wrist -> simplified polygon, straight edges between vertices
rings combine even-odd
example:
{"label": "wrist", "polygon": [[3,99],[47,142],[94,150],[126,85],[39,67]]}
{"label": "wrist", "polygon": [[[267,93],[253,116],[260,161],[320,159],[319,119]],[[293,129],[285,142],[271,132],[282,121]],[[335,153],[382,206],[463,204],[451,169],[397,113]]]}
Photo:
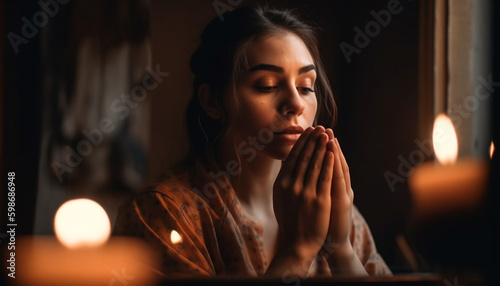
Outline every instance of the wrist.
{"label": "wrist", "polygon": [[308,251],[297,247],[280,247],[275,254],[273,259],[270,264],[264,276],[297,277],[306,277],[309,271],[311,264],[316,257]]}
{"label": "wrist", "polygon": [[325,256],[326,257],[328,261],[336,261],[341,260],[350,259],[356,255],[353,248],[351,242],[347,242],[342,244],[331,246],[333,245],[328,245],[324,247],[327,253]]}
{"label": "wrist", "polygon": [[342,268],[342,265],[346,264],[346,263],[355,259],[357,259],[357,255],[356,255],[352,246],[350,242],[331,248],[329,253],[325,256],[327,261],[330,266],[330,268]]}
{"label": "wrist", "polygon": [[332,274],[338,274],[352,276],[350,275],[359,276],[366,276],[367,273],[359,258],[355,252],[350,241],[339,246],[334,248],[330,255],[326,257],[329,266]]}
{"label": "wrist", "polygon": [[280,256],[281,257],[286,257],[289,259],[296,261],[302,261],[314,258],[319,251],[320,250],[312,247],[311,247],[300,245],[291,245],[287,246],[284,246],[277,249],[276,255]]}

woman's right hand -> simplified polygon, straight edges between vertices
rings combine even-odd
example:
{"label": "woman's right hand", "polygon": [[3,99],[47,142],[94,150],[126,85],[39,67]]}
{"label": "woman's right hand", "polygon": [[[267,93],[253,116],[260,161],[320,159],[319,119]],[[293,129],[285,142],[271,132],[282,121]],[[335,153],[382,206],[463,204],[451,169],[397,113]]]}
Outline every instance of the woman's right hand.
{"label": "woman's right hand", "polygon": [[279,235],[277,255],[287,256],[302,260],[309,259],[309,264],[321,248],[325,240],[329,228],[331,201],[331,189],[334,163],[333,152],[327,149],[328,136],[321,125],[315,128],[309,127],[302,134],[283,163],[274,185],[273,199],[274,209],[279,228]]}

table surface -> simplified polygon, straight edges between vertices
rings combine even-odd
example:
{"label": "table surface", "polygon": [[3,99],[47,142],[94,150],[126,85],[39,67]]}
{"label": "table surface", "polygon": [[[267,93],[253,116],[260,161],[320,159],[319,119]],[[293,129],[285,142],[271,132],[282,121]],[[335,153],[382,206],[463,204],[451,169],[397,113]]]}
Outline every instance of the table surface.
{"label": "table surface", "polygon": [[388,277],[374,277],[352,278],[316,278],[298,279],[294,280],[290,277],[287,281],[277,278],[249,278],[227,277],[204,279],[194,279],[190,278],[184,279],[180,278],[176,279],[168,279],[161,281],[160,285],[243,285],[291,285],[295,286],[316,285],[387,285],[391,286],[402,285],[424,285],[428,286],[432,285],[447,286],[468,285],[466,286],[485,285],[480,279],[468,279],[446,278],[440,275],[424,273],[426,274],[397,275]]}

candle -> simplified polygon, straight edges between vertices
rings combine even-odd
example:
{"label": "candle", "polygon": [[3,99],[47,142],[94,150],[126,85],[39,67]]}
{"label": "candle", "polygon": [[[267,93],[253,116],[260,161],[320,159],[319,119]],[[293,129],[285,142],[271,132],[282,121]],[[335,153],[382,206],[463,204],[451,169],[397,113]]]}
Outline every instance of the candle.
{"label": "candle", "polygon": [[183,241],[182,237],[177,231],[173,230],[172,229],[170,238],[172,243],[175,244],[181,243]]}
{"label": "candle", "polygon": [[484,160],[472,158],[462,159],[457,161],[458,147],[456,134],[451,120],[445,115],[441,115],[436,118],[433,131],[433,145],[438,162],[429,162],[417,166],[409,177],[409,184],[413,201],[414,210],[414,215],[419,218],[430,218],[445,215],[451,215],[471,211],[480,206],[485,193],[487,182],[489,164]]}
{"label": "candle", "polygon": [[495,146],[493,141],[491,141],[489,153],[490,155],[490,159],[492,159],[495,151]]}
{"label": "candle", "polygon": [[151,285],[157,282],[158,277],[153,269],[157,266],[157,259],[147,245],[140,241],[130,238],[109,238],[110,230],[109,218],[103,208],[95,202],[85,199],[80,199],[67,202],[60,207],[55,217],[54,226],[57,239],[50,236],[44,236],[24,237],[20,239],[17,249],[19,263],[15,281],[23,285]]}
{"label": "candle", "polygon": [[104,209],[97,203],[88,199],[76,199],[64,203],[57,211],[54,221],[54,227],[56,235],[59,241],[68,248],[89,247],[96,247],[102,245],[108,240],[110,233],[110,221]]}
{"label": "candle", "polygon": [[408,180],[413,202],[413,207],[408,230],[416,250],[427,260],[426,264],[436,266],[445,273],[465,273],[471,269],[478,269],[484,260],[484,253],[490,251],[484,242],[485,231],[483,214],[481,210],[485,199],[489,173],[489,163],[487,159],[471,158],[463,158],[457,159],[458,149],[456,134],[451,121],[447,116],[441,115],[436,118],[433,133],[433,145],[437,161],[425,163],[415,167]]}

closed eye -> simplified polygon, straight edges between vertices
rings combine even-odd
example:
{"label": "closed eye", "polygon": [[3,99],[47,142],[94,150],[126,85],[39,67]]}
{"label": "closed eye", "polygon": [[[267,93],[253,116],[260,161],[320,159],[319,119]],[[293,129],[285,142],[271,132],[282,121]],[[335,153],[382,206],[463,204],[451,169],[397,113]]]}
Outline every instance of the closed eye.
{"label": "closed eye", "polygon": [[276,87],[278,86],[257,86],[254,88],[260,92],[265,93],[269,93],[278,88]]}
{"label": "closed eye", "polygon": [[312,89],[308,87],[297,87],[297,90],[303,95],[307,95],[311,93],[312,93],[316,92]]}

